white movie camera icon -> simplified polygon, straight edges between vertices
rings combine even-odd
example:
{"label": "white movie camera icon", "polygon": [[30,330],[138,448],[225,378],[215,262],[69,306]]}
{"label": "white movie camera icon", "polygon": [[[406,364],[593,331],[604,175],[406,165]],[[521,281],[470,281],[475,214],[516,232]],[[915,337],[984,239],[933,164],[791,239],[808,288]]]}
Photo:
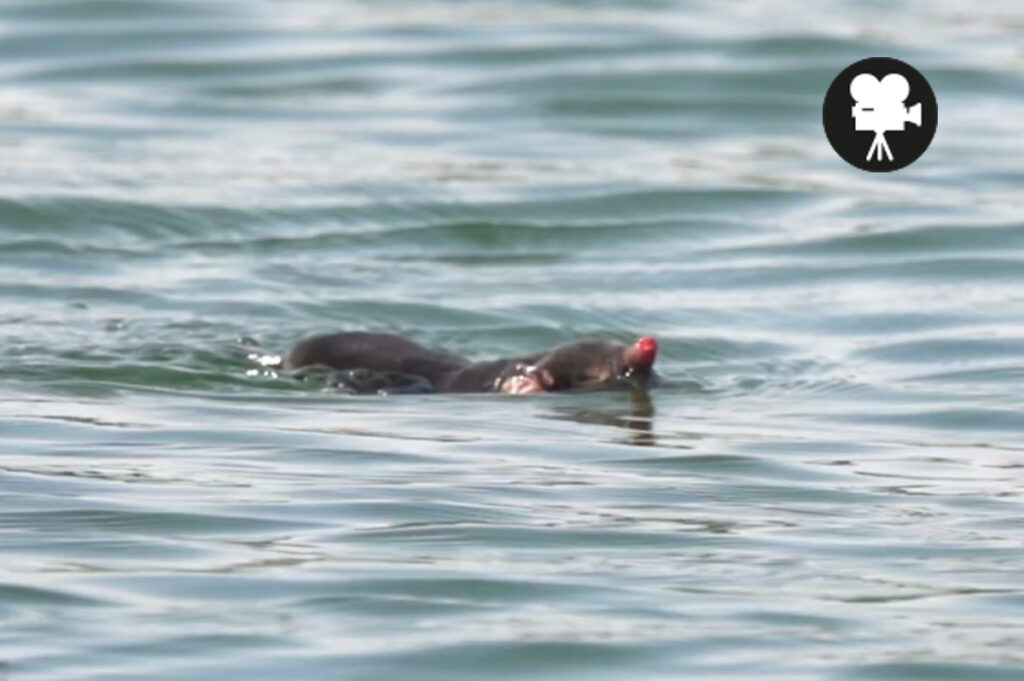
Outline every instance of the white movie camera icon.
{"label": "white movie camera icon", "polygon": [[883,133],[904,131],[904,124],[908,122],[921,127],[921,104],[917,103],[910,107],[905,107],[904,102],[909,94],[909,85],[905,77],[896,73],[890,73],[880,81],[870,74],[863,73],[856,76],[850,83],[850,94],[857,102],[852,108],[856,131],[875,131],[875,137],[865,159],[870,161],[877,152],[877,161],[883,161],[883,151],[890,161],[894,160],[891,150]]}

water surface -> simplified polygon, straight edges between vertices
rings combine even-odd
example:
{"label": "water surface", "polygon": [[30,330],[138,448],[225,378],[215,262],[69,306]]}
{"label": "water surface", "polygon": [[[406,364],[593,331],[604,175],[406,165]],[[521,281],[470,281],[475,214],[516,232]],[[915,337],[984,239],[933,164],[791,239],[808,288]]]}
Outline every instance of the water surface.
{"label": "water surface", "polygon": [[[13,680],[88,679],[808,679],[849,680],[1020,679],[1024,673],[1024,402],[1024,198],[1024,10],[1012,2],[816,3],[814,11],[785,2],[427,2],[11,0],[0,9],[0,676]],[[673,384],[649,394],[355,397],[261,370],[247,355],[279,352],[314,331],[385,328],[479,358],[527,352],[582,336],[660,339],[659,368]],[[930,150],[912,167],[883,177],[851,169],[830,150],[820,125],[821,102],[832,78],[854,60],[881,55],[904,59],[924,73],[938,96],[940,123]]]}

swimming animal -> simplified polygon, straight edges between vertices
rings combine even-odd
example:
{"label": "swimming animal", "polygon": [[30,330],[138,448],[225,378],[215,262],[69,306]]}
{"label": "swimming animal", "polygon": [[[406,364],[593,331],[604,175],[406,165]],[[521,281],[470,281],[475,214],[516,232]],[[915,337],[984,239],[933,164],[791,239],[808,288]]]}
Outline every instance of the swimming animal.
{"label": "swimming animal", "polygon": [[310,366],[324,366],[338,371],[371,373],[379,384],[414,384],[439,393],[492,392],[522,394],[629,385],[647,385],[656,378],[653,367],[659,345],[652,337],[642,337],[630,345],[612,341],[583,340],[561,345],[528,356],[481,361],[473,361],[445,350],[428,348],[396,334],[365,332],[344,332],[311,337],[297,343],[282,361],[281,367],[288,371]]}

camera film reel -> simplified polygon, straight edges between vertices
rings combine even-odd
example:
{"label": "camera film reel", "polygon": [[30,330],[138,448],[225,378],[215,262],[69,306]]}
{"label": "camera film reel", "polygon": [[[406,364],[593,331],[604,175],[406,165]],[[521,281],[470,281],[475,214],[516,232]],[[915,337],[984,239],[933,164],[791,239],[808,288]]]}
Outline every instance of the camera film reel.
{"label": "camera film reel", "polygon": [[870,172],[887,172],[903,168],[917,160],[929,146],[937,128],[937,103],[929,83],[917,70],[904,62],[892,58],[877,57],[859,61],[844,69],[833,81],[826,95],[823,107],[823,122],[827,138],[836,152],[851,165]]}

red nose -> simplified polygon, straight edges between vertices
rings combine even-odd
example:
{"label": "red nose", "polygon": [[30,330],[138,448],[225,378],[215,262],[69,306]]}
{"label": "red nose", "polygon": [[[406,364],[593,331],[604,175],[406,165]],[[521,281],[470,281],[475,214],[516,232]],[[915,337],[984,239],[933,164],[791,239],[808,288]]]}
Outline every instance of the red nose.
{"label": "red nose", "polygon": [[655,360],[658,348],[658,345],[655,339],[651,337],[642,337],[626,351],[626,361],[627,365],[635,369],[646,371],[650,369]]}

